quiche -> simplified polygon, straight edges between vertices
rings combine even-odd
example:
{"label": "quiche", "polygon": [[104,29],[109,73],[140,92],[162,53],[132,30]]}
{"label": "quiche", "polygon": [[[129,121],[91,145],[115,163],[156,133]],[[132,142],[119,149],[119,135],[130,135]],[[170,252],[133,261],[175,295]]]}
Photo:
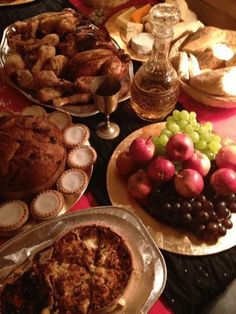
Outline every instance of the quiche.
{"label": "quiche", "polygon": [[108,313],[121,306],[119,302],[127,287],[131,276],[133,268],[132,257],[129,249],[123,238],[108,227],[100,225],[93,224],[91,225],[79,226],[72,229],[61,235],[50,248],[36,254],[33,258],[28,267],[21,267],[17,269],[6,279],[1,288],[0,307],[0,314],[16,313],[19,314],[47,314],[51,313],[66,314],[85,314]]}

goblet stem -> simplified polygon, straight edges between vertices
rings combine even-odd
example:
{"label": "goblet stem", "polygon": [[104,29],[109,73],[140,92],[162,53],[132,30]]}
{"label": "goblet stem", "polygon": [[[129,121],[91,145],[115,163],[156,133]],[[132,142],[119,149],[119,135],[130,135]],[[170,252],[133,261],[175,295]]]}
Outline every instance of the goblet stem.
{"label": "goblet stem", "polygon": [[106,114],[106,129],[110,129],[110,115],[108,114]]}

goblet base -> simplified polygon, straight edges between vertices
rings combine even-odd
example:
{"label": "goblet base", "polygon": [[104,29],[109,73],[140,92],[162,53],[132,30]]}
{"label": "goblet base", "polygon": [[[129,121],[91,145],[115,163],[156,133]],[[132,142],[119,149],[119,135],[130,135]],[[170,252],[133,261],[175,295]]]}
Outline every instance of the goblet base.
{"label": "goblet base", "polygon": [[119,135],[120,131],[120,129],[118,125],[116,123],[112,122],[109,123],[109,127],[106,122],[102,122],[97,126],[96,131],[97,136],[98,136],[104,139],[111,139],[115,138]]}

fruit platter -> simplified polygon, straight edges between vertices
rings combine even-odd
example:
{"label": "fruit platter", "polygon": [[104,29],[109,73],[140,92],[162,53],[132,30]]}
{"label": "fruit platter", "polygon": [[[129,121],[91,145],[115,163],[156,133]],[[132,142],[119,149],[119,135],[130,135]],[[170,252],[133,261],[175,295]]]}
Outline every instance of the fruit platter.
{"label": "fruit platter", "polygon": [[107,173],[107,185],[109,196],[113,205],[124,206],[139,216],[148,228],[160,248],[179,254],[194,255],[204,255],[211,254],[225,250],[235,245],[236,201],[236,145],[230,140],[225,140],[215,133],[210,122],[202,124],[198,123],[195,112],[182,111],[174,110],[171,116],[167,118],[166,122],[149,125],[132,133],[118,145],[109,162]]}

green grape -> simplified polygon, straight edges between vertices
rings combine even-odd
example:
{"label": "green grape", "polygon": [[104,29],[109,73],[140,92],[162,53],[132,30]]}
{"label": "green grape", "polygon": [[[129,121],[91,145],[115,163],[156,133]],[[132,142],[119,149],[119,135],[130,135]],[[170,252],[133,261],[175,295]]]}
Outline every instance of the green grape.
{"label": "green grape", "polygon": [[190,124],[189,124],[185,126],[185,132],[188,134],[192,133],[193,129],[192,125]]}
{"label": "green grape", "polygon": [[200,137],[198,133],[199,132],[193,131],[188,134],[191,139],[192,139],[193,143],[197,143],[199,141]]}
{"label": "green grape", "polygon": [[167,118],[167,122],[169,123],[173,123],[171,122],[175,123],[175,120],[173,116],[168,116]]}
{"label": "green grape", "polygon": [[200,151],[204,150],[207,146],[207,143],[205,141],[201,140],[196,143],[195,144],[196,149],[200,150]]}
{"label": "green grape", "polygon": [[189,114],[189,118],[193,121],[196,120],[197,114],[196,116],[196,112],[191,111]]}
{"label": "green grape", "polygon": [[215,154],[218,152],[221,147],[221,144],[220,143],[215,141],[211,141],[208,146],[212,153],[213,152]]}
{"label": "green grape", "polygon": [[177,123],[169,122],[171,123],[167,122],[167,129],[176,134],[177,133],[180,131],[180,128]]}
{"label": "green grape", "polygon": [[175,134],[179,132],[180,130],[180,128],[177,123],[173,123],[173,122],[169,124],[168,125],[168,129]]}
{"label": "green grape", "polygon": [[189,118],[189,112],[186,110],[182,110],[180,113],[180,118],[184,120],[188,120]]}
{"label": "green grape", "polygon": [[175,120],[179,120],[179,116],[180,112],[179,110],[175,109],[172,114],[172,116],[173,116]]}
{"label": "green grape", "polygon": [[166,129],[165,129],[161,131],[161,135],[166,135],[168,138],[172,136],[173,134],[170,130]]}
{"label": "green grape", "polygon": [[201,152],[204,153],[209,159],[210,160],[214,160],[215,158],[215,154],[211,151],[208,149],[206,149]]}
{"label": "green grape", "polygon": [[185,127],[188,123],[188,121],[184,120],[180,120],[179,122],[179,126],[181,130],[185,130]]}
{"label": "green grape", "polygon": [[169,137],[163,134],[161,134],[159,138],[159,144],[165,146],[167,143],[169,139]]}
{"label": "green grape", "polygon": [[200,133],[200,139],[207,142],[210,142],[212,137],[210,133],[211,132],[209,132],[204,129],[205,130],[201,130]]}
{"label": "green grape", "polygon": [[221,143],[221,137],[219,135],[213,134],[212,133],[212,137],[211,140],[216,142]]}
{"label": "green grape", "polygon": [[153,138],[152,136],[152,141],[155,146],[159,145],[159,137],[158,136],[154,136]]}
{"label": "green grape", "polygon": [[213,129],[212,123],[210,122],[206,122],[204,125],[204,126],[208,131],[212,131]]}

